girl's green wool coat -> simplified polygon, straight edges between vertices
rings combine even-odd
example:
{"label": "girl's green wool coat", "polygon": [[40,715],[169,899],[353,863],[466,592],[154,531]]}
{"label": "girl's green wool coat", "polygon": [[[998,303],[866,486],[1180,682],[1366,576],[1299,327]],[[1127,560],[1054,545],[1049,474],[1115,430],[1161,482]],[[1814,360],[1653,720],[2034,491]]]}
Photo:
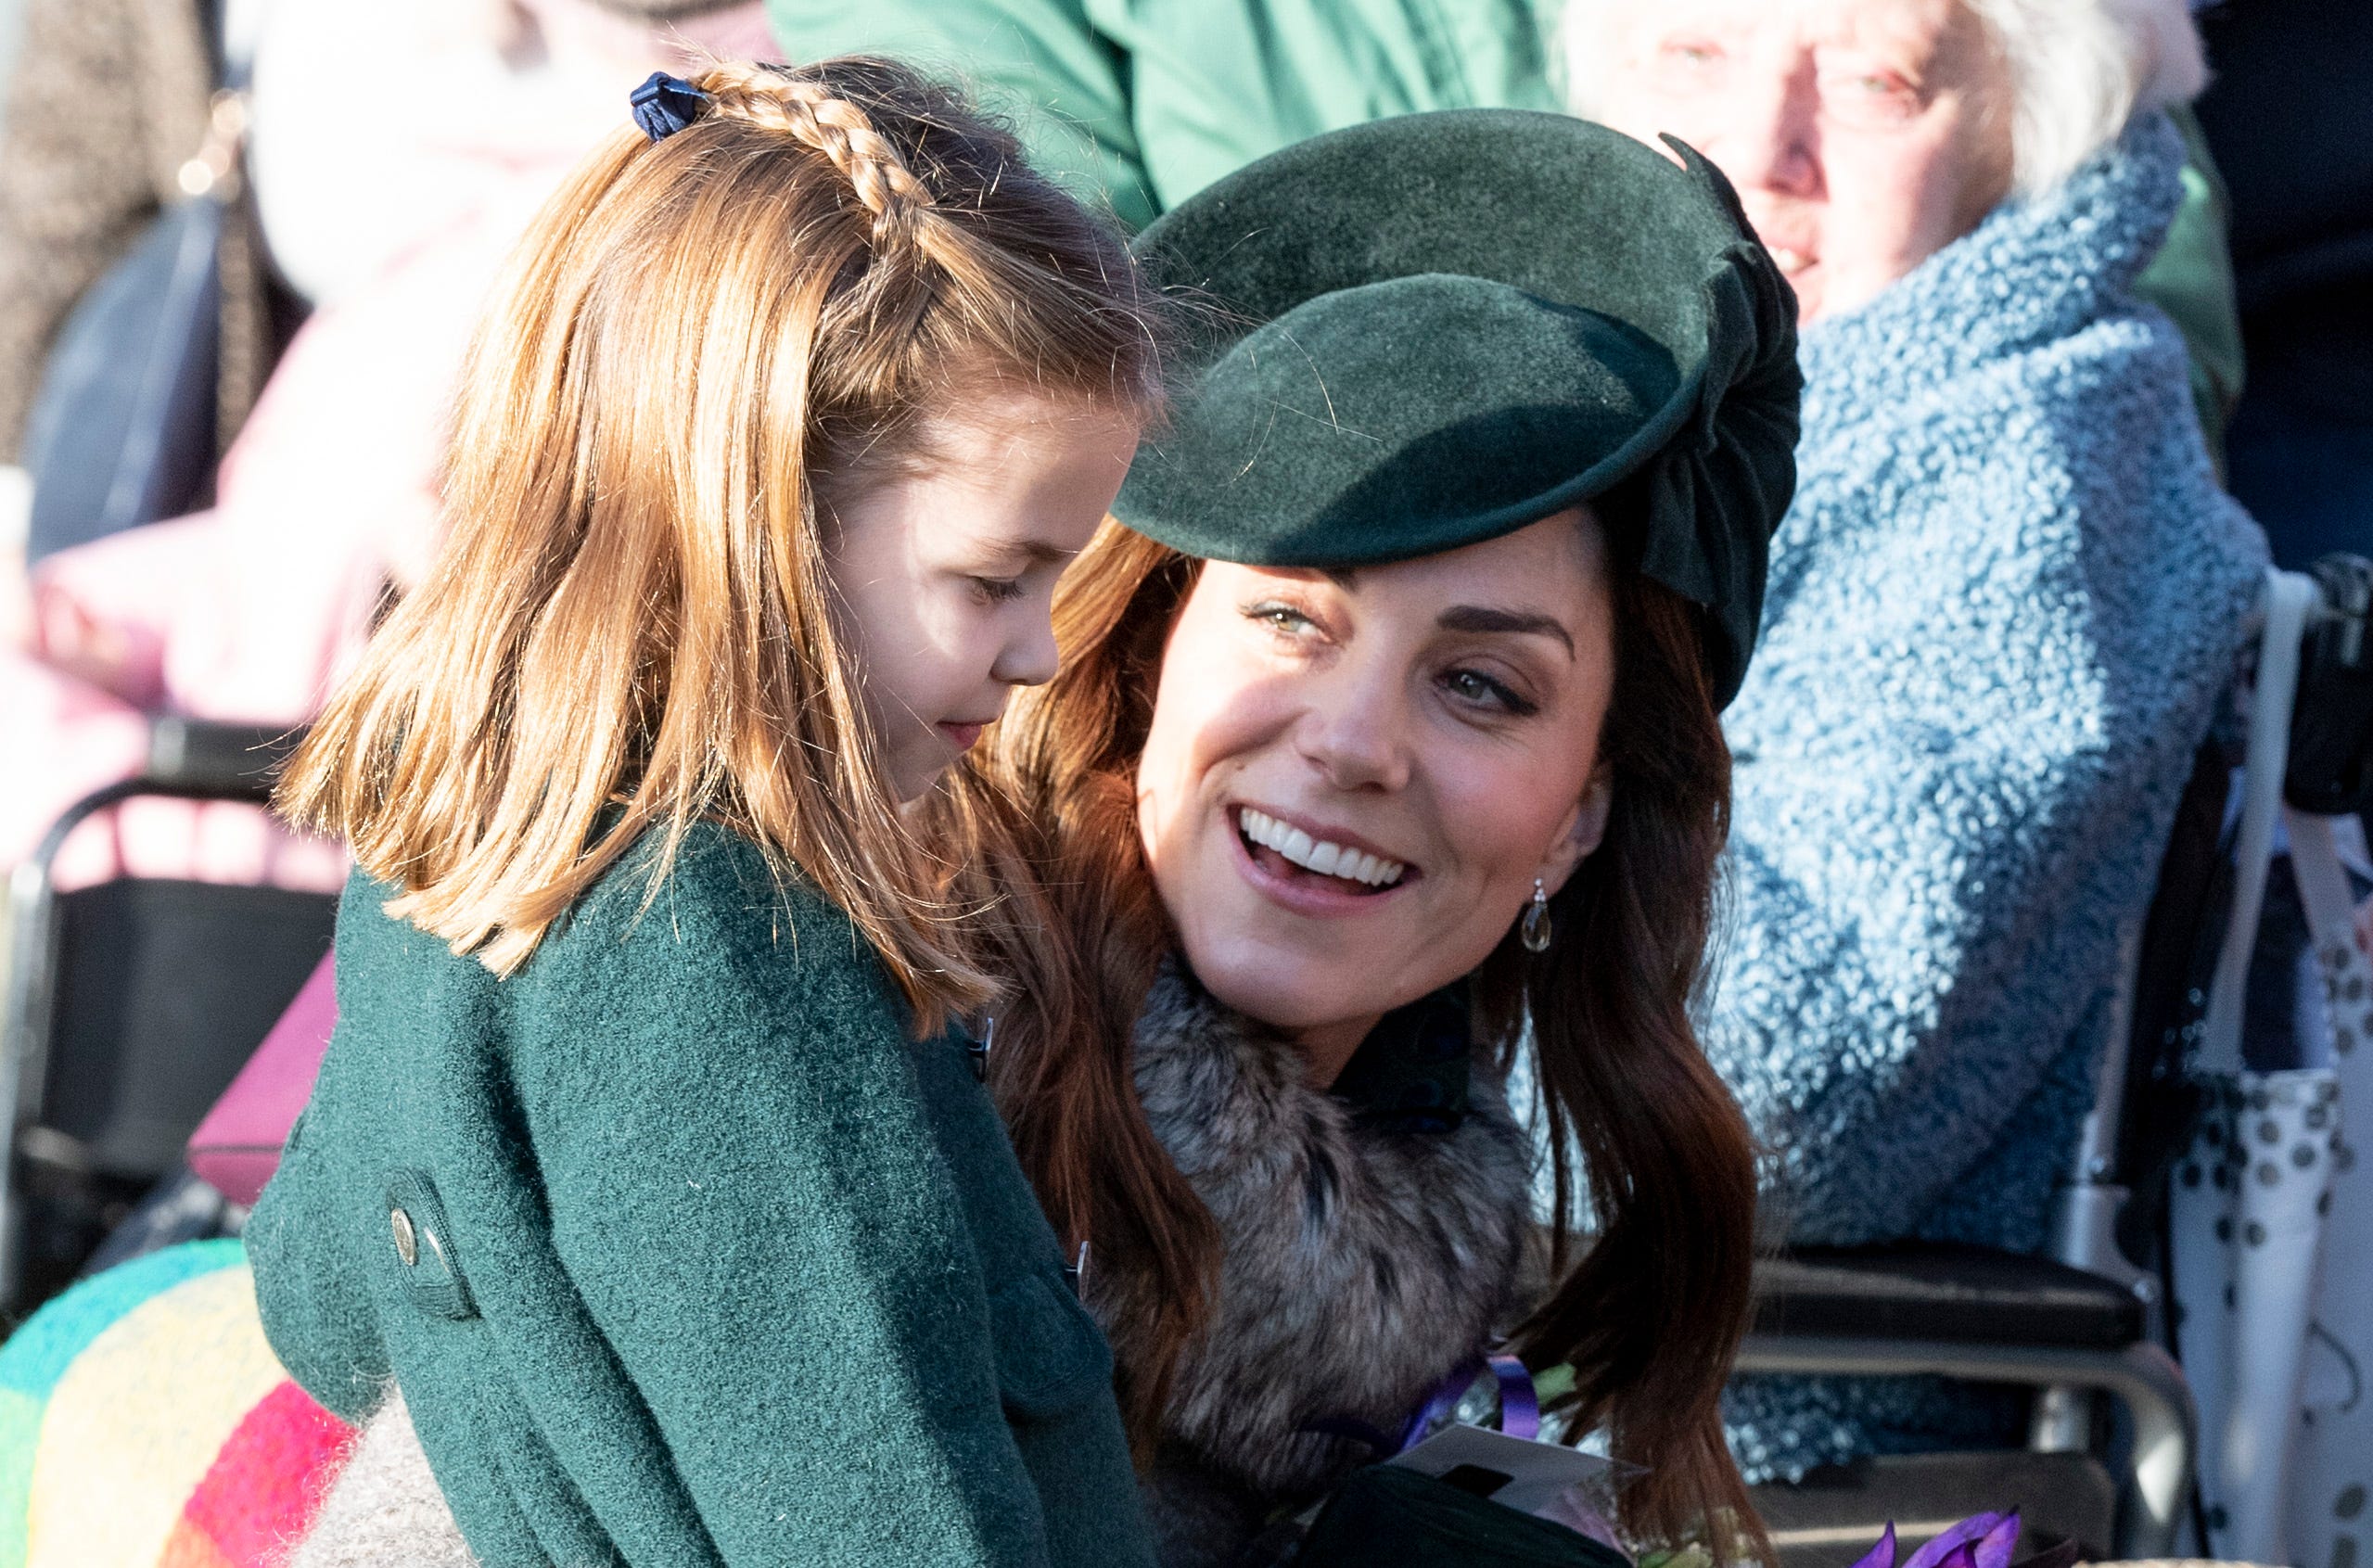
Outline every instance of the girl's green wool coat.
{"label": "girl's green wool coat", "polygon": [[273,1347],[300,1383],[338,1414],[358,1420],[398,1381],[448,1501],[486,1568],[624,1563],[674,1568],[840,1563],[1150,1566],[1152,1559],[1110,1381],[1111,1353],[1063,1274],[1061,1256],[958,1034],[912,1044],[887,975],[844,915],[806,888],[780,886],[753,844],[702,827],[647,910],[647,847],[611,871],[508,980],[381,911],[391,889],[357,876],[338,928],[340,1022],[312,1102],[247,1232]]}

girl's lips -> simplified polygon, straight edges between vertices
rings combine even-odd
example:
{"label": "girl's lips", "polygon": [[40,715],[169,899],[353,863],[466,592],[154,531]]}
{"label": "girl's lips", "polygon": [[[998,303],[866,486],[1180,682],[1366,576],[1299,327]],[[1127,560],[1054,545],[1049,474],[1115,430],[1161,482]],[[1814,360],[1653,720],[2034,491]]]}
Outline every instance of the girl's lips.
{"label": "girl's lips", "polygon": [[967,751],[976,743],[985,727],[978,723],[962,723],[941,722],[935,727],[952,743],[959,752]]}
{"label": "girl's lips", "polygon": [[1222,813],[1221,826],[1238,872],[1262,897],[1292,912],[1316,918],[1334,918],[1377,911],[1407,891],[1418,880],[1413,875],[1392,886],[1377,890],[1351,891],[1351,885],[1327,886],[1336,880],[1294,870],[1282,873],[1262,862],[1246,843],[1231,813]]}

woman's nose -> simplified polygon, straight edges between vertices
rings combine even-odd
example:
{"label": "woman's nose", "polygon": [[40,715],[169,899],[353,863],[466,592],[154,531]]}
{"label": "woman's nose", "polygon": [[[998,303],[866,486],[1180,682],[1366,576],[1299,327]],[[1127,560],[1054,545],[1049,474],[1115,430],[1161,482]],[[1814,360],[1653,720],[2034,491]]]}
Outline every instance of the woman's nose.
{"label": "woman's nose", "polygon": [[1406,711],[1397,694],[1379,683],[1353,679],[1331,682],[1305,713],[1295,735],[1299,751],[1338,789],[1398,791],[1408,784],[1411,770]]}
{"label": "woman's nose", "polygon": [[1810,55],[1796,59],[1741,93],[1728,120],[1722,149],[1715,159],[1735,185],[1802,199],[1819,195],[1822,183],[1818,80]]}

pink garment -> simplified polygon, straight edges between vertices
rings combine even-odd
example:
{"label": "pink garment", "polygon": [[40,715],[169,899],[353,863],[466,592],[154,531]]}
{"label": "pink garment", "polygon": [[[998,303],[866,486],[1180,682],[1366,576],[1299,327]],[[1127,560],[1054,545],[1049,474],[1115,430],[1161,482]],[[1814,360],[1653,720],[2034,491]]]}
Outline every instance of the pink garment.
{"label": "pink garment", "polygon": [[325,955],[254,1055],[224,1092],[189,1141],[189,1162],[195,1173],[236,1204],[251,1206],[276,1168],[288,1132],[309,1099],[338,1016],[332,958]]}

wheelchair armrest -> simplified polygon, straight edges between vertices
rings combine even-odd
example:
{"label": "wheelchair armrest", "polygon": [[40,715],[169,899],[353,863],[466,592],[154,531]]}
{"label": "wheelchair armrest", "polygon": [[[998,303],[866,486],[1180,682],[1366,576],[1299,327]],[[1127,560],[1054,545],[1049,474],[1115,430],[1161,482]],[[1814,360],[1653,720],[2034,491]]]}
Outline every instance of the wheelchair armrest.
{"label": "wheelchair armrest", "polygon": [[302,726],[230,722],[162,716],[152,720],[147,762],[140,780],[143,793],[263,801],[268,798],[278,771],[305,733]]}
{"label": "wheelchair armrest", "polygon": [[199,720],[168,716],[152,720],[149,751],[143,773],[102,787],[73,803],[53,822],[31,854],[15,869],[11,896],[22,911],[47,899],[49,869],[73,831],[96,813],[133,797],[156,797],[269,804],[278,770],[305,734],[305,727]]}
{"label": "wheelchair armrest", "polygon": [[2143,1304],[2113,1281],[2048,1259],[1978,1247],[1927,1243],[1900,1243],[1860,1249],[1805,1249],[1763,1261],[1755,1269],[1753,1334],[1776,1338],[1882,1340],[2115,1351],[2137,1343],[2145,1333]]}

